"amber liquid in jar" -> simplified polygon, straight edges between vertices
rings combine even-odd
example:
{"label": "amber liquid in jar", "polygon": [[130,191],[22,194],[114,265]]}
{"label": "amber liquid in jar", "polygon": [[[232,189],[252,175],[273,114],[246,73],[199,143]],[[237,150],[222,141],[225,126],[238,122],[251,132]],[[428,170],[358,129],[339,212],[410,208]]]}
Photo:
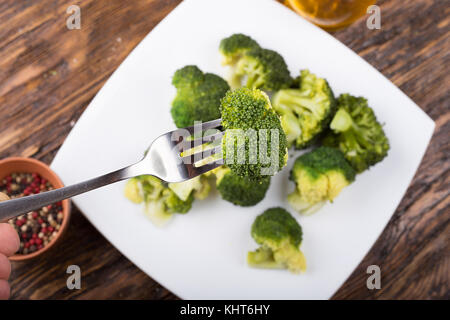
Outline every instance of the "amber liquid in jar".
{"label": "amber liquid in jar", "polygon": [[284,3],[298,13],[315,24],[329,31],[335,30],[349,25],[367,13],[367,8],[376,3],[376,0],[285,0]]}

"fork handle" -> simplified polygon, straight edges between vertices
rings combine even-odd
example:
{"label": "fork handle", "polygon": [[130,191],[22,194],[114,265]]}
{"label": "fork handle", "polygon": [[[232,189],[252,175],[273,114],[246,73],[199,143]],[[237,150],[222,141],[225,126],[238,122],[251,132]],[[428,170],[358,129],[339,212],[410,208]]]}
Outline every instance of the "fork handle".
{"label": "fork handle", "polygon": [[135,175],[132,169],[134,165],[128,167],[79,183],[69,186],[34,195],[24,197],[0,202],[0,221],[4,221],[40,208],[47,205],[90,191],[131,177]]}

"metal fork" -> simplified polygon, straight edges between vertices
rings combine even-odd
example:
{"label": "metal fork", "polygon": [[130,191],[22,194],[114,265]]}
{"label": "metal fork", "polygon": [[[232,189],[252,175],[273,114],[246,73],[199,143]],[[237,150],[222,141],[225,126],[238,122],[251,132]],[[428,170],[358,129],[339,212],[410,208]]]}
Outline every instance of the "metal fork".
{"label": "metal fork", "polygon": [[[223,164],[223,159],[212,159],[212,155],[221,153],[220,141],[223,135],[221,128],[221,118],[189,127],[175,130],[162,135],[154,140],[141,161],[129,166],[92,179],[69,186],[30,196],[5,201],[0,203],[0,222],[38,209],[42,207],[122,180],[142,175],[153,175],[167,182],[180,182],[188,180],[214,169]],[[206,148],[208,142],[213,148]],[[207,163],[208,157],[213,161]],[[201,151],[196,150],[201,146]]]}

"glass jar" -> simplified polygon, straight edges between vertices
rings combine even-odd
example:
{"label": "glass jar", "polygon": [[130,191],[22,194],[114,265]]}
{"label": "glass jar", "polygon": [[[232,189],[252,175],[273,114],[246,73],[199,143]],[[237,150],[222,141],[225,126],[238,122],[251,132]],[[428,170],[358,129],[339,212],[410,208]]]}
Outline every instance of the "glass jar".
{"label": "glass jar", "polygon": [[284,0],[284,3],[289,7],[313,23],[327,30],[332,31],[349,25],[367,13],[367,8],[376,3],[376,0]]}

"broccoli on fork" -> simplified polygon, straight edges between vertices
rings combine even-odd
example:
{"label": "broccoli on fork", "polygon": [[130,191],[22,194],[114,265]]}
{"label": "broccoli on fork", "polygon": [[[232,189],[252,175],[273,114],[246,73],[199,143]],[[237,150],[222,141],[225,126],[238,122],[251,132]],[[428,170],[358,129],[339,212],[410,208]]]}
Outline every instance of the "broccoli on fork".
{"label": "broccoli on fork", "polygon": [[209,73],[204,73],[196,66],[188,65],[176,71],[172,79],[172,83],[177,89],[177,93],[172,103],[171,113],[174,121],[177,127],[181,128],[194,125],[195,120],[204,122],[220,118],[220,100],[230,88],[227,82],[217,75]]}
{"label": "broccoli on fork", "polygon": [[373,110],[369,107],[366,99],[362,97],[355,97],[348,94],[342,94],[338,99],[338,110],[331,122],[330,127],[332,131],[323,139],[323,144],[327,146],[338,148],[344,153],[345,157],[356,171],[360,173],[384,159],[387,155],[389,148],[389,142],[383,130],[382,126],[377,120]]}
{"label": "broccoli on fork", "polygon": [[355,172],[345,159],[343,154],[337,149],[326,147],[320,147],[306,154],[304,154],[297,158],[291,171],[290,179],[296,183],[296,190],[288,196],[288,201],[295,209],[301,213],[311,214],[318,210],[326,201],[333,201],[343,188],[355,180]]}
{"label": "broccoli on fork", "polygon": [[310,145],[328,126],[335,111],[336,104],[333,92],[325,79],[319,78],[307,70],[302,70],[300,77],[295,80],[295,87],[278,91],[272,98],[273,107],[281,117],[282,125],[286,133],[289,145],[294,145],[296,149],[301,149]]}
{"label": "broccoli on fork", "polygon": [[[233,91],[229,91],[221,101],[222,125],[225,131],[222,141],[222,151],[225,162],[233,172],[240,176],[254,180],[258,180],[267,175],[273,175],[284,167],[287,161],[287,143],[285,134],[281,126],[280,119],[271,106],[268,96],[263,92],[259,90],[251,90],[247,88],[243,88]],[[240,160],[240,155],[245,156]]]}
{"label": "broccoli on fork", "polygon": [[251,229],[251,234],[254,239],[260,246],[256,251],[248,252],[247,261],[250,266],[262,268],[287,268],[292,272],[306,271],[306,260],[302,252],[299,248],[303,236],[301,227],[288,211],[282,208],[277,207],[268,209],[256,218]]}

